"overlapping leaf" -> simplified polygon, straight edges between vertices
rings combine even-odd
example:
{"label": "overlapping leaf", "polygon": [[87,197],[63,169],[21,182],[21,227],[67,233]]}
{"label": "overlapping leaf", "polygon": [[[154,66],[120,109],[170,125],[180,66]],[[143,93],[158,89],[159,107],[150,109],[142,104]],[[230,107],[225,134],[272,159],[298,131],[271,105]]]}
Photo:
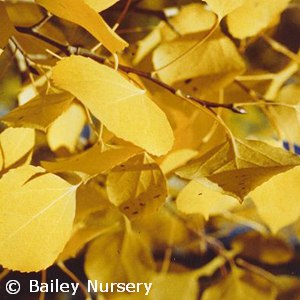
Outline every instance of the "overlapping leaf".
{"label": "overlapping leaf", "polygon": [[8,128],[0,134],[0,170],[23,165],[30,162],[35,142],[35,133],[33,129],[25,128]]}
{"label": "overlapping leaf", "polygon": [[200,158],[190,163],[177,172],[181,176],[185,178],[201,180],[201,183],[217,191],[226,193],[234,196],[241,200],[251,191],[268,180],[275,175],[293,168],[300,164],[300,158],[280,148],[273,147],[262,142],[256,141],[247,141],[235,140],[233,148],[231,143],[227,142],[219,146]]}
{"label": "overlapping leaf", "polygon": [[117,51],[123,50],[128,44],[122,39],[108,26],[100,15],[94,10],[83,0],[36,0],[37,3],[44,7],[50,12],[59,17],[82,26],[104,45],[107,49],[113,53]]}
{"label": "overlapping leaf", "polygon": [[103,145],[97,144],[80,154],[71,157],[66,159],[54,162],[42,162],[42,166],[46,169],[51,172],[62,172],[75,171],[85,173],[90,175],[94,175],[105,172],[127,160],[139,152],[140,152],[140,149],[135,147],[121,147],[113,148],[103,151]]}
{"label": "overlapping leaf", "polygon": [[84,125],[86,121],[86,113],[84,109],[80,103],[72,103],[68,109],[53,122],[50,126],[47,131],[47,141],[50,148],[54,151],[61,148],[67,148],[71,153],[74,152]]}
{"label": "overlapping leaf", "polygon": [[116,71],[106,66],[97,63],[90,59],[79,56],[74,56],[61,60],[53,70],[53,78],[56,85],[70,92],[74,95],[112,132],[117,136],[145,149],[152,154],[157,155],[161,155],[166,153],[171,149],[173,142],[173,135],[172,130],[164,113],[147,96],[145,91],[138,88],[132,84]]}
{"label": "overlapping leaf", "polygon": [[24,166],[10,171],[0,179],[0,215],[1,219],[0,234],[0,264],[9,269],[25,272],[39,271],[48,267],[53,264],[56,258],[63,249],[71,234],[72,226],[75,213],[75,196],[76,186],[71,185],[57,176],[50,174],[41,174],[45,172],[44,168],[29,166]]}
{"label": "overlapping leaf", "polygon": [[221,76],[218,80],[220,82],[219,86],[222,87],[229,83],[238,75],[243,73],[245,66],[242,58],[239,54],[235,46],[231,40],[223,34],[219,33],[214,34],[211,38],[195,47],[199,40],[203,37],[203,33],[184,36],[169,42],[161,44],[154,52],[153,57],[154,68],[159,70],[161,68],[163,69],[157,72],[162,80],[170,84],[193,78],[211,76]]}
{"label": "overlapping leaf", "polygon": [[166,181],[162,172],[152,159],[146,155],[142,154],[131,159],[126,163],[119,166],[114,169],[109,173],[107,181],[107,189],[109,200],[114,204],[120,208],[120,210],[130,218],[139,217],[144,214],[152,213],[158,210],[165,201],[167,194],[167,190]]}
{"label": "overlapping leaf", "polygon": [[282,228],[295,222],[300,217],[299,198],[300,189],[298,184],[300,177],[300,167],[298,166],[281,173],[273,177],[250,193],[249,195],[253,200],[262,219],[270,228],[273,233],[277,233]]}
{"label": "overlapping leaf", "polygon": [[[287,6],[290,0],[276,0],[271,3],[267,0],[245,0],[243,4],[231,13],[228,16],[227,22],[229,31],[234,37],[242,39],[248,37],[255,35],[262,30],[266,28],[275,21],[278,21],[281,13]],[[254,23],[253,20],[257,20]]]}
{"label": "overlapping leaf", "polygon": [[108,8],[113,5],[120,0],[84,0],[84,2],[85,2],[96,11],[99,12],[100,12]]}
{"label": "overlapping leaf", "polygon": [[150,250],[145,242],[141,239],[137,233],[127,229],[124,233],[123,231],[118,231],[112,234],[105,234],[94,241],[90,246],[86,254],[85,265],[85,271],[89,279],[94,280],[99,280],[99,282],[147,282],[155,268],[152,256]]}
{"label": "overlapping leaf", "polygon": [[6,10],[5,5],[2,1],[0,4],[0,26],[1,30],[0,35],[0,56],[3,50],[3,49],[6,45],[10,36],[14,34],[15,30],[10,20]]}
{"label": "overlapping leaf", "polygon": [[15,127],[29,127],[38,129],[46,131],[49,126],[69,107],[74,98],[73,96],[67,93],[63,93],[59,94],[51,94],[43,96],[39,96],[35,98],[13,110],[0,119],[1,121],[10,126]]}
{"label": "overlapping leaf", "polygon": [[225,0],[227,1],[221,0],[205,0],[205,2],[209,5],[210,9],[218,15],[219,19],[221,19],[239,7],[243,5],[246,0]]}
{"label": "overlapping leaf", "polygon": [[110,233],[119,228],[122,220],[122,214],[108,201],[103,191],[95,182],[91,181],[88,184],[80,186],[76,195],[76,212],[72,235],[62,253],[58,256],[58,261],[63,261],[70,258],[74,258],[87,243],[100,236],[107,233]]}
{"label": "overlapping leaf", "polygon": [[238,203],[236,199],[232,197],[223,194],[219,192],[207,187],[196,180],[192,180],[187,186],[182,189],[178,196],[176,201],[178,210],[188,214],[200,214],[204,216],[207,221],[210,216],[218,215],[235,207]]}

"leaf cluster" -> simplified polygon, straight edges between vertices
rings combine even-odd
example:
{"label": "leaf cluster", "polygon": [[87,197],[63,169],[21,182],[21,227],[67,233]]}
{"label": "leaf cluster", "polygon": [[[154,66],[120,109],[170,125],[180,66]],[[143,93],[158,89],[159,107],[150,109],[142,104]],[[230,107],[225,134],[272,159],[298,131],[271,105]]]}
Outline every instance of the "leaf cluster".
{"label": "leaf cluster", "polygon": [[[295,153],[300,141],[300,122],[299,53],[277,40],[282,24],[281,14],[286,10],[300,8],[288,0],[225,0],[188,1],[48,0],[27,1],[0,1],[0,64],[4,66],[0,73],[2,82],[8,80],[6,70],[14,67],[15,76],[21,76],[20,88],[12,90],[18,103],[13,109],[1,106],[0,163],[0,263],[4,269],[25,272],[41,272],[55,264],[70,275],[64,263],[70,259],[84,256],[84,270],[88,278],[102,282],[153,282],[153,287],[147,299],[160,300],[175,299],[296,299],[300,289],[299,280],[281,271],[281,265],[299,266],[299,254],[291,241],[299,239],[300,157]],[[143,295],[99,295],[100,299],[142,299]],[[263,49],[264,59],[251,57],[252,50]],[[4,100],[8,92],[4,90],[0,95]],[[83,293],[88,297],[84,286],[80,283]],[[267,58],[273,66],[268,69]]]}

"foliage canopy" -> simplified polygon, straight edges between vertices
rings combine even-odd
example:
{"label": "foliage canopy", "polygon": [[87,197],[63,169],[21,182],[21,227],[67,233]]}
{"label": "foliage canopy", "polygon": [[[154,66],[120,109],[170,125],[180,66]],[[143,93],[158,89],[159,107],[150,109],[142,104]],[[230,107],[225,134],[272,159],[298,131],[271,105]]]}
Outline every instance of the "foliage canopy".
{"label": "foliage canopy", "polygon": [[[69,274],[64,262],[84,255],[84,270],[87,277],[105,282],[153,282],[153,289],[147,298],[157,300],[236,299],[295,299],[300,292],[300,280],[281,270],[281,266],[299,266],[299,255],[293,242],[300,239],[300,158],[295,153],[300,142],[300,122],[299,51],[282,38],[282,34],[294,35],[284,21],[289,11],[300,11],[299,5],[288,0],[218,0],[193,1],[157,0],[46,0],[24,1],[0,1],[1,128],[0,139],[0,265],[7,270],[26,272],[38,272],[57,265]],[[101,294],[99,299],[142,299],[142,295]]]}

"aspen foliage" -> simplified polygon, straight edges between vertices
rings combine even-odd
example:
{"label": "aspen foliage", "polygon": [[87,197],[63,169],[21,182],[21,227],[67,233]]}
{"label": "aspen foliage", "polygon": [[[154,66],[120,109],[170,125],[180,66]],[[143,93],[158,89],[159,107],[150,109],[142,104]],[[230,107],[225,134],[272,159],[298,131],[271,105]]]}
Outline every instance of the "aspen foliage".
{"label": "aspen foliage", "polygon": [[300,13],[299,2],[287,0],[139,0],[59,0],[7,1],[0,1],[0,265],[3,272],[16,271],[23,273],[44,272],[51,268],[66,266],[69,261],[83,259],[82,271],[88,279],[104,282],[152,282],[152,288],[148,297],[141,293],[105,293],[97,295],[102,300],[139,300],[298,299],[300,292],[299,272],[300,206],[300,136],[299,27]]}

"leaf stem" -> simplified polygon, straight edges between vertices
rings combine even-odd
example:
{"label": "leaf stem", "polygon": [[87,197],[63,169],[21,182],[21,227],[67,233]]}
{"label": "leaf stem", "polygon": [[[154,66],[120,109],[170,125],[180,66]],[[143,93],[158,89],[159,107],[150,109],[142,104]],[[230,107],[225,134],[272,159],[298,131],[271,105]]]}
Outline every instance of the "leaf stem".
{"label": "leaf stem", "polygon": [[79,284],[79,286],[85,297],[85,300],[92,300],[91,296],[87,290],[85,286],[80,280],[71,270],[67,268],[63,262],[58,262],[57,264],[59,268],[75,282]]}
{"label": "leaf stem", "polygon": [[264,278],[274,285],[277,285],[276,277],[271,273],[270,273],[263,269],[244,260],[240,258],[237,258],[236,260],[236,264],[242,268],[247,270],[259,276]]}
{"label": "leaf stem", "polygon": [[[47,275],[46,270],[42,270],[41,273],[41,283],[46,283]],[[46,292],[42,291],[39,296],[38,300],[45,300],[45,293]]]}
{"label": "leaf stem", "polygon": [[4,270],[0,273],[0,283],[11,271],[8,269],[6,269]]}

